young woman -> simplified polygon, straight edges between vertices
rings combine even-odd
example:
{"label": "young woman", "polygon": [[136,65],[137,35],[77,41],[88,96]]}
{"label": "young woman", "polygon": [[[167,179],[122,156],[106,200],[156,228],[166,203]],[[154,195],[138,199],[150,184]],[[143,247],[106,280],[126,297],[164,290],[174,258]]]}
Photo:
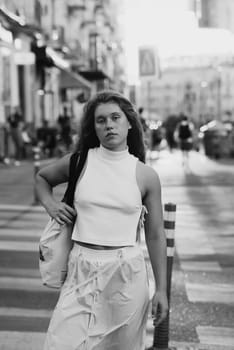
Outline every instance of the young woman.
{"label": "young woman", "polygon": [[[166,317],[168,310],[166,291],[166,244],[163,223],[160,182],[157,174],[152,168],[144,164],[144,148],[142,128],[138,116],[131,103],[122,95],[113,91],[105,91],[97,94],[85,104],[80,136],[76,151],[88,152],[87,159],[76,188],[73,208],[64,203],[55,201],[52,194],[53,187],[68,180],[69,159],[71,155],[67,155],[39,171],[37,176],[36,189],[41,202],[51,217],[61,224],[75,222],[72,238],[74,245],[69,257],[68,274],[50,323],[44,349],[49,350],[144,350],[144,333],[150,304],[148,282],[144,257],[138,241],[139,229],[144,220],[145,238],[156,283],[155,293],[152,300],[152,314],[155,326]],[[143,217],[146,211],[145,222]]]}

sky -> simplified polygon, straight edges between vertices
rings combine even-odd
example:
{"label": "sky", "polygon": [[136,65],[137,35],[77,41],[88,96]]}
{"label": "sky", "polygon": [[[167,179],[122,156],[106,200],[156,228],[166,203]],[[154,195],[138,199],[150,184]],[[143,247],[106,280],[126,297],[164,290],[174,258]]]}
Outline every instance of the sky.
{"label": "sky", "polygon": [[199,29],[196,17],[192,12],[188,11],[187,0],[124,0],[124,8],[121,20],[123,26],[124,42],[126,57],[127,76],[130,84],[138,83],[138,48],[142,46],[152,46],[157,47],[161,58],[170,56],[183,54],[187,55],[208,54],[215,54],[229,51],[232,46],[234,51],[234,36],[224,30],[203,30]]}
{"label": "sky", "polygon": [[127,60],[127,72],[130,83],[138,79],[138,47],[141,46],[156,45],[161,47],[161,52],[164,51],[165,53],[172,51],[173,35],[177,32],[180,36],[180,31],[185,27],[192,27],[196,26],[191,14],[185,13],[186,5],[186,0],[162,0],[124,0],[124,10],[122,19],[123,23],[124,42]]}

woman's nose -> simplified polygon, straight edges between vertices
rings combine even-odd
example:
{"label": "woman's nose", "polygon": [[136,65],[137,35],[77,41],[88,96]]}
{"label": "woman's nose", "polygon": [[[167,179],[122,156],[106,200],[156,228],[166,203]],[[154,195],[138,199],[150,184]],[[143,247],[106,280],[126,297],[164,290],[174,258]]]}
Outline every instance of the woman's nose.
{"label": "woman's nose", "polygon": [[112,129],[113,128],[113,124],[111,119],[107,118],[106,123],[106,128],[108,129]]}

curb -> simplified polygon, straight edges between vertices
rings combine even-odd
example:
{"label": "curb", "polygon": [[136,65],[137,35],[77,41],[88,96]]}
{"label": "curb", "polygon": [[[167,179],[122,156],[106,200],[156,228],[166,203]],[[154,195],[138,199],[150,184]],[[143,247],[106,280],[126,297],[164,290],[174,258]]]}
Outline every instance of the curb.
{"label": "curb", "polygon": [[[31,165],[33,166],[34,164],[34,160],[32,159],[26,159],[21,161],[21,165],[17,166],[16,166],[12,163],[8,164],[4,164],[6,163],[0,161],[0,168],[3,169],[9,170],[12,169],[18,169]],[[59,158],[47,158],[43,159],[40,159],[40,163],[41,165],[45,165],[50,163],[54,161]]]}
{"label": "curb", "polygon": [[170,348],[167,350],[232,350],[234,349],[233,346],[218,345],[212,344],[191,343],[189,343],[171,342],[170,343]]}
{"label": "curb", "polygon": [[212,344],[191,343],[185,342],[176,342],[170,341],[169,344],[169,348],[167,349],[163,349],[152,348],[147,348],[144,350],[234,350],[233,346],[218,345]]}
{"label": "curb", "polygon": [[41,206],[42,205],[35,206],[32,204],[26,205],[10,204],[6,204],[0,203],[0,211],[5,211],[9,210],[11,211],[28,212],[35,212],[46,213],[45,209]]}

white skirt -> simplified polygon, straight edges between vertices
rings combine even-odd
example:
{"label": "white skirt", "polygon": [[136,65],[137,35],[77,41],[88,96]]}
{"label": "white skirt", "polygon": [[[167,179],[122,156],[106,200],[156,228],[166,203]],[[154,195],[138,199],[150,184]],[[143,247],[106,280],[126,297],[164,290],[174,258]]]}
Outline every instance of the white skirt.
{"label": "white skirt", "polygon": [[149,285],[143,253],[139,246],[108,250],[95,250],[75,244],[69,256],[68,275],[63,287],[49,326],[45,343],[44,350],[143,350],[146,324],[148,316],[149,302]]}

